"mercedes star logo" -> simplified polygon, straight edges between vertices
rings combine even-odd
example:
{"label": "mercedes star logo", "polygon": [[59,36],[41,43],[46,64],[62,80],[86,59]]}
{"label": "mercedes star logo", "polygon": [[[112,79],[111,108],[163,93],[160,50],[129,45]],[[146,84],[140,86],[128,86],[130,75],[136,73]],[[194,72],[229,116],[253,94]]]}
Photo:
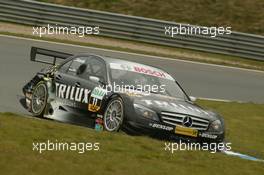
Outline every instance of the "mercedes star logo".
{"label": "mercedes star logo", "polygon": [[182,124],[184,125],[182,126],[191,127],[192,125],[192,118],[188,116],[186,116],[183,120]]}

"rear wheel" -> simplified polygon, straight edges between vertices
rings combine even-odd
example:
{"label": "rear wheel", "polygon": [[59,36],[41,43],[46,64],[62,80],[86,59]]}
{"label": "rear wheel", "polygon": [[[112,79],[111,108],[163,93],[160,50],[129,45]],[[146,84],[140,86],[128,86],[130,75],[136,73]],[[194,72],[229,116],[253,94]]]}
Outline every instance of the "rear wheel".
{"label": "rear wheel", "polygon": [[105,111],[103,120],[104,124],[105,131],[106,130],[110,132],[114,132],[119,130],[123,122],[124,114],[124,108],[122,99],[118,97],[119,98],[113,98],[108,104]]}
{"label": "rear wheel", "polygon": [[34,116],[39,117],[43,117],[44,112],[47,104],[47,96],[48,96],[46,84],[42,81],[37,84],[32,93],[31,107],[31,111]]}

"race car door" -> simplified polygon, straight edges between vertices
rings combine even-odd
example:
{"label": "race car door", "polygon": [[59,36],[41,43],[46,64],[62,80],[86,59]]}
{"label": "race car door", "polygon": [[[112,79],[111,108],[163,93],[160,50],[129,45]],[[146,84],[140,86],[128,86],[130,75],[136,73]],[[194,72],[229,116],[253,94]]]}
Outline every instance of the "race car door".
{"label": "race car door", "polygon": [[[59,71],[55,73],[55,82],[56,96],[59,100],[63,100],[65,104],[72,107],[90,111],[92,112],[96,112],[100,109],[102,97],[105,93],[97,87],[106,83],[106,65],[104,61],[100,57],[94,56],[79,56],[74,58],[70,61],[66,63],[61,67]],[[101,95],[99,99],[98,94]],[[96,96],[97,98],[93,98]]]}

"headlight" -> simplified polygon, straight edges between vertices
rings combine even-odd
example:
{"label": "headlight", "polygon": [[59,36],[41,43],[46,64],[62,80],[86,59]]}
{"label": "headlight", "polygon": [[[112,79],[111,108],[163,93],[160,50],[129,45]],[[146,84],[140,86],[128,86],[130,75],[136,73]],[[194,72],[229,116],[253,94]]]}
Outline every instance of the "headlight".
{"label": "headlight", "polygon": [[220,120],[216,120],[214,121],[210,124],[209,131],[221,131],[222,129],[222,125]]}
{"label": "headlight", "polygon": [[137,114],[149,119],[157,121],[159,121],[159,118],[156,112],[151,110],[152,109],[149,109],[143,106],[144,105],[134,104],[134,108]]}

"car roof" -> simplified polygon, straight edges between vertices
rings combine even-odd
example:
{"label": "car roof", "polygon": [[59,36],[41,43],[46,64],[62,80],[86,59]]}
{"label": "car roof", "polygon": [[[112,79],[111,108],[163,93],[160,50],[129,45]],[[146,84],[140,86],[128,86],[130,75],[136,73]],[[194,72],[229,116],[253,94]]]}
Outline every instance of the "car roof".
{"label": "car roof", "polygon": [[107,63],[109,64],[113,63],[126,64],[131,64],[131,65],[135,64],[145,66],[151,67],[167,73],[167,72],[157,67],[152,66],[147,64],[143,64],[138,62],[123,60],[123,59],[114,58],[106,56],[97,55],[97,54],[82,53],[80,54],[75,55],[72,57],[70,58],[81,57],[86,57],[93,56],[98,57],[102,59]]}

